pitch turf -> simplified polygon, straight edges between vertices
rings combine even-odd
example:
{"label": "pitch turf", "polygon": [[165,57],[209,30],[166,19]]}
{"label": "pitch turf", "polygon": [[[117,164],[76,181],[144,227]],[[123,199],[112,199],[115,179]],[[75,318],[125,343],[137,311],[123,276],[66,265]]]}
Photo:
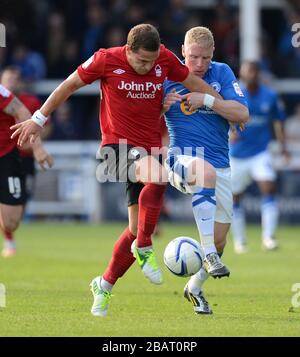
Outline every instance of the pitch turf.
{"label": "pitch turf", "polygon": [[[299,227],[280,227],[278,234],[281,245],[280,250],[273,252],[263,252],[260,248],[260,227],[249,227],[250,253],[240,256],[234,255],[230,241],[223,259],[231,270],[231,277],[218,280],[209,279],[205,287],[206,295],[214,311],[213,316],[200,316],[193,313],[192,307],[182,296],[182,291],[187,279],[174,276],[163,267],[165,283],[161,286],[154,286],[145,279],[136,264],[116,286],[107,318],[95,318],[90,313],[92,298],[88,286],[91,279],[102,272],[108,262],[114,241],[125,225],[117,224],[105,224],[96,226],[73,224],[23,224],[18,233],[18,255],[11,259],[0,258],[0,282],[6,286],[6,308],[0,308],[0,336],[300,336],[300,307],[291,309],[292,285],[300,281],[299,265],[300,253]],[[161,237],[157,238],[154,243],[161,265],[163,249],[169,240],[180,235],[198,237],[194,226],[164,225]]]}

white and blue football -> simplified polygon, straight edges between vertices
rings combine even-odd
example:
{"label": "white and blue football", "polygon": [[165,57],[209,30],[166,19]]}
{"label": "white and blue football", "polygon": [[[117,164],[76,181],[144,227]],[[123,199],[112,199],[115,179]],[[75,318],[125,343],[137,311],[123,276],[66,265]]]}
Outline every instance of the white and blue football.
{"label": "white and blue football", "polygon": [[182,236],[176,238],[169,242],[165,249],[164,254],[164,262],[168,269],[174,274],[178,276],[185,277],[191,276],[198,272],[202,266],[204,257],[203,251],[199,242],[189,237]]}

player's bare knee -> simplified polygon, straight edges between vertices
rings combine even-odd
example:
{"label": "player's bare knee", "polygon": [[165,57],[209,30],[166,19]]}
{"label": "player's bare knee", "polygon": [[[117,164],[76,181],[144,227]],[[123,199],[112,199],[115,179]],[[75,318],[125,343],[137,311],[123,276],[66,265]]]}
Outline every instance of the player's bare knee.
{"label": "player's bare knee", "polygon": [[129,223],[129,230],[132,235],[137,236],[137,226],[138,225],[134,224]]}
{"label": "player's bare knee", "polygon": [[216,177],[215,172],[207,171],[204,174],[204,186],[207,187],[214,187],[216,183]]}
{"label": "player's bare knee", "polygon": [[204,167],[204,187],[215,187],[216,183],[216,172],[213,166],[207,162],[205,162]]}
{"label": "player's bare knee", "polygon": [[129,227],[130,232],[135,236],[137,235],[137,231],[138,215],[138,206],[139,205],[135,204],[128,207],[128,211]]}
{"label": "player's bare knee", "polygon": [[3,230],[5,230],[7,232],[13,233],[18,227],[20,221],[17,220],[13,218],[9,218],[4,220],[3,219],[2,226]]}
{"label": "player's bare knee", "polygon": [[204,161],[200,159],[196,159],[194,160],[188,164],[187,169],[187,180],[189,185],[192,186],[199,186],[203,187],[204,181],[204,167],[203,163]]}
{"label": "player's bare knee", "polygon": [[198,159],[193,160],[189,166],[188,169],[188,179],[189,185],[193,186],[194,185],[202,187],[215,187],[216,181],[216,173],[214,168],[211,164],[206,161],[202,159],[196,158]]}

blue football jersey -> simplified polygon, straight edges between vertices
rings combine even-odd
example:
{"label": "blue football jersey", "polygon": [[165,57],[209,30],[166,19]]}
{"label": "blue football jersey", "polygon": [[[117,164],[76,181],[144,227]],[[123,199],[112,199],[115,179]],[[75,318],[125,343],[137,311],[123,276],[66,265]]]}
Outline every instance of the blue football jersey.
{"label": "blue football jersey", "polygon": [[237,158],[247,158],[258,154],[266,150],[268,145],[272,139],[272,124],[274,120],[284,120],[286,116],[282,103],[275,91],[266,85],[260,85],[254,94],[249,92],[246,88],[241,85],[242,89],[247,101],[250,115],[250,119],[246,126],[245,130],[243,131],[238,130],[238,139],[234,142],[230,144],[230,156]]}
{"label": "blue football jersey", "polygon": [[[186,101],[179,103],[175,103],[165,115],[170,141],[169,155],[175,155],[181,150],[182,154],[192,155],[195,156],[202,152],[205,160],[212,164],[215,168],[224,168],[229,167],[229,160],[228,151],[229,153],[228,138],[229,124],[227,120],[210,109],[206,107],[202,107],[193,112],[189,111]],[[215,89],[226,100],[235,100],[246,106],[247,104],[243,92],[241,90],[234,74],[227,64],[212,61],[203,79]],[[165,81],[164,86],[165,95],[167,95],[174,87],[178,93],[183,94],[189,93],[189,90],[185,88],[182,84],[170,81]]]}

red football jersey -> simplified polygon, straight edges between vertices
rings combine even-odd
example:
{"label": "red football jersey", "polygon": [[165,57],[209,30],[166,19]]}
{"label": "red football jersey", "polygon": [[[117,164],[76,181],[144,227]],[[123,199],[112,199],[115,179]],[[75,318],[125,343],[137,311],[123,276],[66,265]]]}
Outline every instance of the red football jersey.
{"label": "red football jersey", "polygon": [[36,96],[32,94],[26,93],[21,93],[20,95],[16,94],[18,98],[31,113],[32,114],[40,108],[42,104],[39,98]]}
{"label": "red football jersey", "polygon": [[120,139],[126,139],[129,144],[146,148],[148,151],[152,147],[156,147],[161,146],[160,119],[160,115],[163,98],[163,83],[166,78],[174,81],[183,82],[187,77],[189,72],[187,67],[170,51],[163,45],[160,46],[160,54],[153,67],[147,74],[143,75],[138,74],[129,64],[127,60],[125,50],[126,46],[107,49],[101,49],[97,52],[77,69],[79,76],[86,84],[90,84],[96,80],[101,79],[101,84],[102,98],[100,106],[100,123],[102,135],[102,145],[111,144],[118,144]]}
{"label": "red football jersey", "polygon": [[161,136],[163,136],[167,134],[168,132],[167,126],[166,125],[165,118],[163,115],[160,119],[160,128]]}
{"label": "red football jersey", "polygon": [[8,105],[12,100],[14,96],[10,91],[0,84],[0,157],[4,156],[12,150],[16,145],[17,139],[13,140],[10,138],[12,133],[10,126],[14,125],[15,121],[14,117],[10,116],[3,112],[3,111]]}

